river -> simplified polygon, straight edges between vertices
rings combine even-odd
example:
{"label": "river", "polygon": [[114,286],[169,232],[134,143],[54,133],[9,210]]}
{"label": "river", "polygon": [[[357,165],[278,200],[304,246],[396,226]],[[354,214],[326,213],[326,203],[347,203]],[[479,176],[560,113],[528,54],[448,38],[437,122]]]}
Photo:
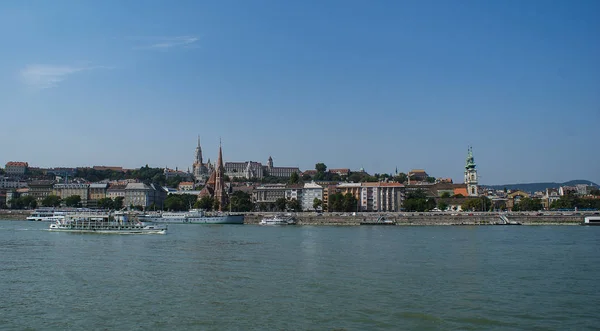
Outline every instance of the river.
{"label": "river", "polygon": [[320,226],[265,227],[254,225],[170,225],[167,235],[107,235],[46,232],[47,223],[20,221],[0,221],[0,330],[444,330],[585,330],[600,327],[598,281],[600,277],[600,227],[514,226],[379,227],[375,226],[336,227]]}

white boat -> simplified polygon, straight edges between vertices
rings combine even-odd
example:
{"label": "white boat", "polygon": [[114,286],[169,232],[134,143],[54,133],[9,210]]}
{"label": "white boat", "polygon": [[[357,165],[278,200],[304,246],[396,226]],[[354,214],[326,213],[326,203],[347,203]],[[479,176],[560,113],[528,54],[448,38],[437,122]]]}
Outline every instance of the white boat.
{"label": "white boat", "polygon": [[49,226],[50,231],[72,232],[79,233],[114,234],[165,234],[167,230],[167,225],[151,224],[147,224],[134,218],[129,218],[129,215],[121,213],[113,216],[107,213],[102,214],[96,213],[87,213],[83,214],[78,214],[70,215],[66,218],[62,220],[58,220]]}
{"label": "white boat", "polygon": [[40,221],[55,222],[64,219],[67,212],[65,211],[56,210],[52,208],[42,208],[34,210],[31,215],[26,218],[26,220],[31,221]]}
{"label": "white boat", "polygon": [[164,212],[161,214],[147,214],[140,217],[140,220],[162,224],[177,223],[182,224],[186,223],[191,224],[243,224],[244,220],[244,215],[239,214],[239,215],[227,213],[211,213],[196,209],[193,209],[187,212]]}
{"label": "white boat", "polygon": [[277,215],[269,218],[267,217],[262,219],[259,224],[262,225],[293,225],[297,224],[296,220],[294,218],[290,217],[283,217]]}
{"label": "white boat", "polygon": [[588,216],[584,218],[584,220],[581,224],[581,225],[594,226],[599,226],[600,224],[600,216]]}

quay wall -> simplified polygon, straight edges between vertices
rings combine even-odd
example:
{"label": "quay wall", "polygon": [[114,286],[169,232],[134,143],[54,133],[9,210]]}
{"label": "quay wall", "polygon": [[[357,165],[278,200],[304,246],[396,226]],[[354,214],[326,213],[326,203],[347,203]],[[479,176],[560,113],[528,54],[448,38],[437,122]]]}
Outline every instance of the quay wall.
{"label": "quay wall", "polygon": [[[499,214],[461,215],[443,215],[439,214],[431,215],[420,215],[386,215],[385,218],[394,221],[399,225],[404,225],[408,226],[413,225],[421,226],[430,225],[492,225],[501,222]],[[367,221],[374,221],[378,218],[376,214],[355,216],[329,215],[318,216],[313,213],[296,213],[294,216],[300,225],[344,225],[349,226],[360,225],[360,222]],[[508,215],[509,221],[515,221],[525,225],[579,225],[584,219],[584,215]],[[263,217],[272,216],[272,214],[246,214],[244,224],[258,224]]]}

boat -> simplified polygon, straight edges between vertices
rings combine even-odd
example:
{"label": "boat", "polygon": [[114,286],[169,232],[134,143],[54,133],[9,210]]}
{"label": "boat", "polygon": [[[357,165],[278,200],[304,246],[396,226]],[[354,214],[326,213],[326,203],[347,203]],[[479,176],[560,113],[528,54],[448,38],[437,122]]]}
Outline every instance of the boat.
{"label": "boat", "polygon": [[259,224],[262,225],[293,225],[297,224],[297,221],[292,217],[287,217],[276,215],[272,217],[266,217],[261,220]]}
{"label": "boat", "polygon": [[26,220],[31,221],[40,221],[55,222],[61,220],[65,218],[66,211],[57,210],[53,208],[40,208],[33,211],[31,215],[26,218]]}
{"label": "boat", "polygon": [[581,225],[592,226],[596,226],[600,225],[600,216],[588,216],[584,218],[584,220],[581,224]]}
{"label": "boat", "polygon": [[374,221],[364,221],[360,222],[360,225],[396,225],[396,222],[392,220],[388,219],[386,219],[383,215],[376,220]]}
{"label": "boat", "polygon": [[129,217],[129,215],[124,213],[116,213],[114,216],[109,213],[82,213],[78,214],[74,214],[50,224],[49,229],[51,231],[82,233],[113,234],[165,234],[167,230],[167,225],[152,224],[148,224],[140,221],[134,217]]}
{"label": "boat", "polygon": [[161,224],[218,224],[244,224],[244,214],[220,213],[218,212],[212,213],[197,209],[192,209],[186,212],[166,212],[154,214],[148,214],[142,215],[138,218],[143,221]]}

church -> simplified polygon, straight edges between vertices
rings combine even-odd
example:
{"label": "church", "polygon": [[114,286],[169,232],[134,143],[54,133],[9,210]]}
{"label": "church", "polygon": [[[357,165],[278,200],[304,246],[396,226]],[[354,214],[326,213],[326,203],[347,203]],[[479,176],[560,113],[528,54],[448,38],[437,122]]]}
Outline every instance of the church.
{"label": "church", "polygon": [[194,177],[197,182],[204,182],[214,171],[214,167],[211,163],[209,158],[208,163],[203,163],[203,159],[201,146],[200,141],[200,137],[198,137],[198,143],[195,152],[195,156],[193,166],[192,165],[193,170],[192,172]]}

